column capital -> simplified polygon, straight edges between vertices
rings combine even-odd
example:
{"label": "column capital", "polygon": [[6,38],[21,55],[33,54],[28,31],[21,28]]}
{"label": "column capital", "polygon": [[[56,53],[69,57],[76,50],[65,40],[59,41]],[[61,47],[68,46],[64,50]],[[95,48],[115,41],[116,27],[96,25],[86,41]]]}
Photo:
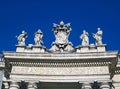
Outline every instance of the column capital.
{"label": "column capital", "polygon": [[8,89],[19,89],[19,86],[17,82],[13,81],[10,83],[10,88]]}
{"label": "column capital", "polygon": [[28,85],[28,89],[37,89],[36,83],[34,82],[29,82]]}
{"label": "column capital", "polygon": [[91,84],[88,82],[86,82],[82,84],[82,89],[92,89]]}
{"label": "column capital", "polygon": [[107,82],[103,82],[102,84],[101,82],[100,89],[110,89],[110,84]]}

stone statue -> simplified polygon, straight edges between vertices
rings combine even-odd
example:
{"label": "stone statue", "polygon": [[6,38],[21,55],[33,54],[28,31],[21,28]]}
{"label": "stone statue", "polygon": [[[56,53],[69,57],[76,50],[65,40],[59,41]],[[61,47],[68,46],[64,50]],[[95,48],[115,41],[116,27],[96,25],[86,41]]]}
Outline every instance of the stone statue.
{"label": "stone statue", "polygon": [[89,40],[88,35],[89,37],[88,31],[87,33],[84,29],[83,32],[83,33],[80,37],[80,38],[82,41],[82,46],[88,46],[89,44]]}
{"label": "stone statue", "polygon": [[72,31],[70,24],[70,23],[65,24],[62,20],[59,24],[53,23],[53,29],[55,37],[55,42],[52,43],[52,48],[49,50],[55,51],[64,52],[73,50],[72,45],[71,41],[70,43],[68,39],[68,38],[70,34],[71,29]]}
{"label": "stone statue", "polygon": [[25,40],[27,37],[27,32],[23,31],[21,32],[23,33],[18,36],[16,36],[18,41],[18,45],[25,46]]}
{"label": "stone statue", "polygon": [[35,44],[35,45],[40,46],[43,44],[43,40],[42,42],[43,33],[42,32],[39,28],[38,30],[35,34],[34,40]]}
{"label": "stone statue", "polygon": [[99,27],[98,30],[96,34],[93,33],[93,36],[96,42],[96,45],[102,45],[102,35],[103,33],[101,29]]}
{"label": "stone statue", "polygon": [[63,44],[67,44],[69,42],[68,39],[69,35],[71,30],[70,23],[64,24],[63,20],[62,22],[61,20],[60,24],[55,24],[54,22],[53,26],[53,30],[55,35],[56,40],[55,43]]}

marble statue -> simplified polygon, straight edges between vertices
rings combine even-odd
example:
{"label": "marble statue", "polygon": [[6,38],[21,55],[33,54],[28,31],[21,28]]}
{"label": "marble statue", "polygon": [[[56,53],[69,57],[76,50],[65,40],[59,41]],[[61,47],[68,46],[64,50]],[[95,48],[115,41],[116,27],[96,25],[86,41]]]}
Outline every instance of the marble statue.
{"label": "marble statue", "polygon": [[53,23],[53,29],[56,41],[55,39],[55,42],[52,43],[52,48],[49,50],[62,52],[69,51],[73,50],[72,45],[71,41],[70,43],[68,39],[71,29],[72,30],[70,26],[70,23],[64,24],[64,22],[62,21],[58,24]]}
{"label": "marble statue", "polygon": [[102,45],[102,35],[103,33],[101,29],[99,27],[97,33],[94,34],[93,32],[93,36],[96,42],[96,45]]}
{"label": "marble statue", "polygon": [[40,46],[43,44],[43,43],[42,39],[43,35],[42,31],[39,29],[38,30],[35,34],[34,39],[35,45]]}
{"label": "marble statue", "polygon": [[70,41],[68,41],[68,37],[69,35],[71,30],[70,25],[70,23],[66,24],[65,25],[63,21],[61,21],[60,24],[57,24],[53,23],[53,28],[56,40],[55,43],[66,44]]}
{"label": "marble statue", "polygon": [[25,45],[25,39],[26,39],[28,35],[27,36],[27,32],[23,31],[22,32],[19,36],[16,36],[18,41],[18,45],[23,46]]}
{"label": "marble statue", "polygon": [[82,46],[88,46],[89,44],[89,40],[88,35],[89,37],[88,31],[87,33],[84,29],[83,32],[83,33],[80,37],[80,38],[82,41]]}

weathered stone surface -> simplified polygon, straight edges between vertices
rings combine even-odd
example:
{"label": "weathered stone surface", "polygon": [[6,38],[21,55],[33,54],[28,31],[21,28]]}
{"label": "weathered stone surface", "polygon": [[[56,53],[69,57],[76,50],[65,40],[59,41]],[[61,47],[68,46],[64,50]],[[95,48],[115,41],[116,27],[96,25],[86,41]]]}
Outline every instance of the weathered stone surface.
{"label": "weathered stone surface", "polygon": [[94,74],[92,75],[97,74],[109,74],[109,70],[107,66],[93,67],[22,67],[14,66],[12,69],[11,73],[18,74],[33,74],[48,75],[82,75],[86,74],[84,75],[89,74],[87,75],[92,74]]}

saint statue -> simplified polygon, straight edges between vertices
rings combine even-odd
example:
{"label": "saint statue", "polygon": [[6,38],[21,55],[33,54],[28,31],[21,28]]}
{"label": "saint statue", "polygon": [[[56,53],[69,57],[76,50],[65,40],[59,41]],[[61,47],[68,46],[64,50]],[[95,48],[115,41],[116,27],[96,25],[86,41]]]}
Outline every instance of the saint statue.
{"label": "saint statue", "polygon": [[84,29],[83,31],[83,34],[81,34],[80,38],[82,41],[82,46],[88,46],[89,44],[89,40],[88,35],[89,37],[88,31],[87,33]]}
{"label": "saint statue", "polygon": [[101,29],[99,27],[98,30],[96,34],[93,33],[93,36],[96,42],[96,45],[102,45],[102,35],[103,33]]}
{"label": "saint statue", "polygon": [[43,44],[43,43],[42,39],[43,35],[42,31],[39,29],[38,30],[35,34],[34,39],[35,45],[40,46]]}
{"label": "saint statue", "polygon": [[26,32],[23,30],[21,34],[18,36],[16,36],[18,41],[18,45],[25,46],[25,40],[27,37],[27,32]]}

